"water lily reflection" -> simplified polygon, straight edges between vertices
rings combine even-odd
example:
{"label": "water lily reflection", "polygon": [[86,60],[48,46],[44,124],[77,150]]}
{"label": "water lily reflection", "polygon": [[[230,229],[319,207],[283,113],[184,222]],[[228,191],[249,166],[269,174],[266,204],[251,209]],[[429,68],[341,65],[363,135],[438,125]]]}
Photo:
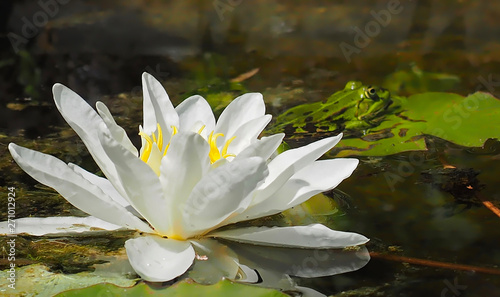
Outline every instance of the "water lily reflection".
{"label": "water lily reflection", "polygon": [[[280,269],[316,252],[365,244],[369,239],[359,234],[335,231],[319,224],[289,227],[261,227],[221,228],[235,223],[278,213],[301,203],[320,192],[332,189],[351,174],[358,164],[356,159],[316,160],[341,140],[341,135],[321,140],[299,148],[289,150],[271,158],[285,135],[279,134],[257,139],[272,117],[266,115],[262,95],[255,93],[244,94],[230,103],[216,122],[208,102],[200,96],[192,96],[174,108],[161,84],[146,72],[142,77],[144,98],[144,120],[138,131],[142,138],[142,148],[136,149],[123,129],[117,125],[106,106],[98,101],[96,113],[82,98],[65,86],[57,83],[53,89],[55,103],[64,118],[81,138],[106,178],[99,177],[74,164],[67,164],[57,158],[10,143],[9,149],[15,161],[36,180],[55,189],[72,204],[91,216],[83,218],[79,217],[28,218],[18,220],[16,232],[38,235],[60,233],[83,232],[95,229],[114,230],[122,228],[138,230],[137,237],[127,240],[125,247],[132,267],[145,280],[155,282],[167,281],[189,272],[192,277],[202,282],[211,283],[223,278],[251,280],[256,272],[243,264],[237,254],[248,252],[244,249],[234,250],[218,240],[267,248],[271,250],[282,249],[283,254],[267,263],[275,263],[266,272],[278,269],[278,273],[309,277],[335,274],[360,268],[368,261],[368,255],[362,253],[353,258],[350,265],[326,259],[316,269],[293,271]],[[2,233],[7,233],[7,223],[0,224]],[[248,264],[260,262],[246,257]]]}

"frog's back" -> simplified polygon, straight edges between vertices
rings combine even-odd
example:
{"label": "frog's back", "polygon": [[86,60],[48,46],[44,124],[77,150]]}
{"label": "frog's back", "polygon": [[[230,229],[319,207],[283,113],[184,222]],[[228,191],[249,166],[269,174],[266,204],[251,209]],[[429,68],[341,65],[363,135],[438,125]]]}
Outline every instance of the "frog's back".
{"label": "frog's back", "polygon": [[363,85],[359,82],[349,82],[344,89],[333,94],[324,101],[304,104],[293,107],[276,117],[276,125],[272,130],[276,132],[306,132],[306,124],[315,123],[327,121],[333,121],[342,119],[345,114],[355,103],[359,96],[359,90]]}
{"label": "frog's back", "polygon": [[283,113],[277,116],[276,121],[277,125],[285,125],[303,121],[305,122],[312,121],[314,115],[318,113],[318,111],[322,106],[322,102],[314,102],[312,103],[308,103],[296,106],[289,109]]}

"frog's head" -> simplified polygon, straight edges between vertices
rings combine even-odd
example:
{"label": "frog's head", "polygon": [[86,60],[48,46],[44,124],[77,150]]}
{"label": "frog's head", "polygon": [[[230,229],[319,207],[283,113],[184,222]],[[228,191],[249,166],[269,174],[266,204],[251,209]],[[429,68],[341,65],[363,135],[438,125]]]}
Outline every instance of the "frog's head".
{"label": "frog's head", "polygon": [[355,115],[358,120],[369,120],[379,115],[386,110],[388,106],[392,103],[391,96],[390,92],[386,89],[375,86],[369,85],[364,85],[358,81],[350,81],[345,85],[344,91],[349,91],[356,92],[358,100],[356,106]]}
{"label": "frog's head", "polygon": [[375,86],[369,85],[361,89],[364,89],[364,95],[365,99],[371,100],[375,102],[379,101],[386,102],[391,98],[390,92],[386,89]]}

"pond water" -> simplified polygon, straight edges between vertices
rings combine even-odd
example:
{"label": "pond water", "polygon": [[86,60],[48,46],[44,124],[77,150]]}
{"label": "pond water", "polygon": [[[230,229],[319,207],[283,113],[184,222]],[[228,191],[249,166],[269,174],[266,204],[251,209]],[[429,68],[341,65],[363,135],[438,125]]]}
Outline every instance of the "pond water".
{"label": "pond water", "polygon": [[[323,100],[344,87],[349,80],[388,87],[395,83],[401,96],[431,91],[454,92],[465,96],[481,89],[500,98],[500,3],[489,1],[413,1],[409,0],[337,1],[178,1],[145,0],[121,1],[72,0],[55,2],[47,12],[36,1],[5,1],[1,3],[0,94],[0,133],[1,162],[0,185],[7,194],[7,187],[15,187],[17,195],[16,217],[82,214],[53,191],[36,183],[12,162],[6,146],[11,142],[49,153],[65,161],[79,164],[90,171],[98,170],[83,145],[59,115],[52,102],[51,87],[56,82],[62,82],[93,104],[98,100],[105,101],[136,144],[140,141],[136,129],[142,118],[140,76],[145,70],[161,80],[175,105],[194,93],[210,98],[216,114],[236,95],[249,91],[263,92],[268,112],[275,116],[295,105]],[[340,211],[333,215],[310,213],[272,218],[280,223],[304,224],[319,221],[335,229],[361,233],[371,239],[368,246],[373,258],[364,268],[352,273],[313,279],[296,279],[299,284],[336,296],[500,296],[500,219],[483,202],[500,205],[498,178],[500,142],[491,139],[481,148],[462,147],[428,135],[429,150],[381,157],[359,157],[361,163],[354,174],[328,195]],[[118,253],[129,233],[91,238],[68,238],[47,242],[29,236],[19,237],[18,266],[41,263],[58,272],[73,273],[83,271],[109,253]],[[7,202],[0,204],[1,221],[7,217]],[[4,249],[0,268],[7,269],[9,264]],[[500,136],[500,127],[490,126],[492,138]],[[410,79],[401,79],[396,73],[413,73]],[[425,72],[424,77],[414,73],[417,68]],[[69,249],[75,257],[67,257]]]}

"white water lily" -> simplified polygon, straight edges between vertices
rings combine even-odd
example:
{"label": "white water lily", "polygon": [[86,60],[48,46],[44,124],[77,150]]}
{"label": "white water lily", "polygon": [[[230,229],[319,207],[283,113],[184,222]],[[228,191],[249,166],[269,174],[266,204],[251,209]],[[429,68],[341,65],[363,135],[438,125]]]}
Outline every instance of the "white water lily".
{"label": "white water lily", "polygon": [[[278,134],[258,139],[259,135],[272,118],[266,114],[262,95],[257,93],[244,94],[229,104],[216,122],[211,109],[206,100],[199,96],[191,96],[174,108],[161,84],[146,72],[142,76],[144,99],[144,121],[139,133],[142,137],[142,148],[137,150],[121,127],[117,125],[106,106],[98,101],[96,113],[81,97],[60,83],[53,86],[55,104],[64,118],[80,137],[106,177],[99,177],[74,164],[67,164],[52,156],[21,147],[11,143],[8,148],[17,164],[36,180],[55,189],[73,205],[91,216],[83,217],[22,218],[17,220],[16,232],[38,235],[78,232],[90,232],[95,229],[116,230],[122,228],[140,231],[137,236],[126,241],[125,246],[132,267],[145,280],[155,282],[168,281],[189,271],[191,278],[210,284],[223,277],[235,279],[245,276],[248,280],[257,279],[252,270],[240,261],[233,249],[242,249],[237,245],[268,246],[272,250],[285,249],[275,260],[278,273],[309,277],[328,275],[355,270],[365,265],[369,258],[366,253],[359,253],[354,260],[346,260],[339,266],[334,266],[339,260],[335,257],[326,257],[313,269],[299,266],[292,268],[299,259],[306,259],[314,252],[361,245],[368,241],[367,237],[354,233],[335,231],[320,224],[289,227],[260,227],[220,228],[230,224],[275,214],[302,203],[315,194],[334,188],[356,168],[359,160],[344,158],[316,161],[341,139],[341,135],[317,141],[306,146],[286,151],[270,159],[285,135]],[[0,233],[7,233],[7,222],[0,223]],[[248,255],[245,259],[249,266],[257,260]],[[229,244],[220,244],[219,240],[236,245],[231,249]]]}

